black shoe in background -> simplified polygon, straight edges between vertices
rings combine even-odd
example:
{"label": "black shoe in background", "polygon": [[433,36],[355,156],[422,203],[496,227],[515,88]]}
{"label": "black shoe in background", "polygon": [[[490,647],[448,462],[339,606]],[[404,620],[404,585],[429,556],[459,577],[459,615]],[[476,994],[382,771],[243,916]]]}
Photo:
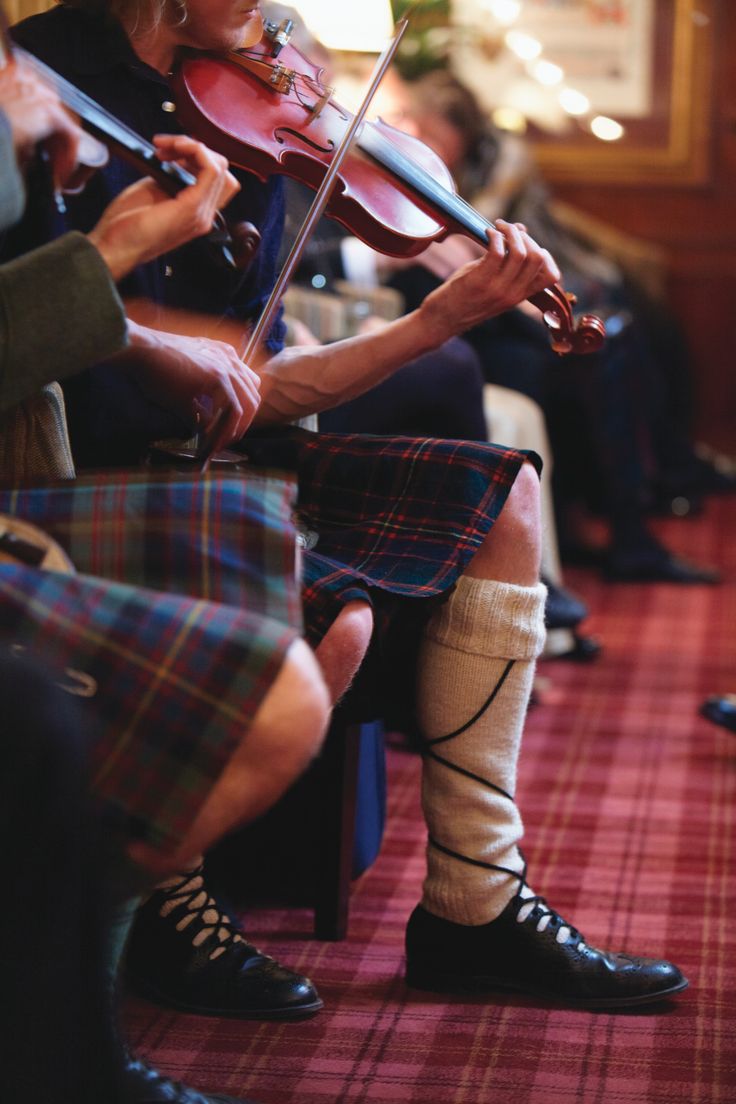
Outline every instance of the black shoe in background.
{"label": "black shoe in background", "polygon": [[681,584],[704,584],[713,585],[721,582],[721,574],[717,569],[697,564],[676,555],[656,543],[652,542],[637,546],[611,549],[606,558],[603,570],[604,577],[611,582],[665,582]]}
{"label": "black shoe in background", "polygon": [[545,625],[547,629],[562,629],[573,628],[588,616],[588,608],[581,600],[564,588],[552,582],[547,577],[542,577],[542,581],[547,588],[547,595],[545,607]]}
{"label": "black shoe in background", "polygon": [[575,632],[573,636],[573,647],[566,652],[560,653],[556,658],[581,663],[589,663],[599,658],[603,650],[603,645],[597,637],[585,635]]}
{"label": "black shoe in background", "polygon": [[709,696],[700,707],[700,714],[707,719],[736,733],[736,694]]}

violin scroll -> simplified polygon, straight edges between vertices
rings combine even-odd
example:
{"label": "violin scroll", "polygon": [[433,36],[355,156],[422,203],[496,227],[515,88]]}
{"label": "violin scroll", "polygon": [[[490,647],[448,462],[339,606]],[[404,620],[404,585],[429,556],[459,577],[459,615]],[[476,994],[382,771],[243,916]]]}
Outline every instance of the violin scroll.
{"label": "violin scroll", "polygon": [[565,292],[559,285],[554,285],[528,298],[541,312],[543,321],[548,330],[552,350],[561,355],[574,354],[585,354],[598,351],[604,344],[606,333],[604,323],[596,315],[586,314],[576,321],[573,315],[572,308],[576,300],[574,294]]}
{"label": "violin scroll", "polygon": [[603,347],[606,336],[605,325],[599,317],[589,314],[585,314],[577,322],[573,331],[571,352],[583,354],[595,352]]}

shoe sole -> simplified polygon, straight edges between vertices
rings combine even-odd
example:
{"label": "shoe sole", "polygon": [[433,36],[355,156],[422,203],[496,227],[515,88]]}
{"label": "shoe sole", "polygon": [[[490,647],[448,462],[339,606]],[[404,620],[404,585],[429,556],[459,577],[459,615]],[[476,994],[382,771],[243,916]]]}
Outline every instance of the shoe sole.
{"label": "shoe sole", "polygon": [[174,998],[158,990],[149,983],[129,975],[125,978],[127,986],[132,993],[161,1006],[192,1014],[222,1018],[250,1019],[255,1020],[297,1020],[307,1018],[314,1015],[324,1007],[324,1002],[319,998],[310,1003],[291,1007],[255,1009],[240,1009],[209,1007],[190,1003]]}
{"label": "shoe sole", "polygon": [[685,979],[677,985],[661,991],[634,996],[601,998],[583,997],[579,998],[567,997],[547,991],[528,988],[516,987],[500,980],[484,976],[469,978],[458,975],[442,975],[438,978],[434,974],[431,979],[414,972],[407,972],[405,980],[409,987],[431,992],[475,995],[490,992],[509,992],[522,994],[569,1007],[589,1009],[621,1009],[646,1005],[665,1000],[681,992],[688,987],[689,981]]}

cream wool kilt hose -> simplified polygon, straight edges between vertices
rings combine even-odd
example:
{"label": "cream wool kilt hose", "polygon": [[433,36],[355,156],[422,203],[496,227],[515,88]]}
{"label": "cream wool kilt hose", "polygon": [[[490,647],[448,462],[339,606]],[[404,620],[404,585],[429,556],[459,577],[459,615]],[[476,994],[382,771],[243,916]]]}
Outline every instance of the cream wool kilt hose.
{"label": "cream wool kilt hose", "polygon": [[424,742],[422,803],[429,834],[426,877],[422,904],[429,911],[445,919],[468,925],[482,925],[497,917],[519,889],[523,865],[517,846],[524,832],[521,817],[513,799],[521,737],[533,680],[535,662],[544,645],[544,611],[546,588],[541,584],[531,587],[462,576],[449,600],[434,613],[425,631],[419,658],[417,696],[419,722]]}

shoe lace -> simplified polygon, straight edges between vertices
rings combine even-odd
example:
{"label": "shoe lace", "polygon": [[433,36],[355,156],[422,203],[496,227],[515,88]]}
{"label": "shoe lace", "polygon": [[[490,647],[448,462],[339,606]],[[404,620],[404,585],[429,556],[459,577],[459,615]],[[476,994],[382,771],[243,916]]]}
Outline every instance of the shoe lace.
{"label": "shoe lace", "polygon": [[574,926],[570,924],[557,912],[549,906],[545,898],[532,892],[528,895],[523,893],[524,888],[530,889],[526,880],[526,861],[524,867],[524,879],[520,885],[517,897],[521,897],[523,901],[517,912],[516,921],[521,924],[529,920],[536,921],[536,930],[541,933],[547,931],[550,935],[554,935],[557,942],[561,944],[573,943],[576,949],[580,950],[585,947],[585,941],[582,935]]}
{"label": "shoe lace", "polygon": [[166,894],[158,912],[165,918],[182,904],[187,911],[176,923],[176,929],[182,932],[193,925],[196,929],[192,939],[193,946],[198,947],[210,939],[215,943],[208,956],[211,962],[237,945],[253,954],[259,953],[245,941],[239,929],[209,893],[206,888],[203,873],[203,863],[159,887]]}
{"label": "shoe lace", "polygon": [[[518,881],[519,885],[514,900],[523,902],[518,908],[516,919],[518,923],[524,923],[530,918],[535,919],[538,932],[550,931],[559,943],[573,942],[579,950],[586,945],[580,932],[549,907],[545,898],[533,892],[527,880],[527,863],[521,850],[517,849],[523,864],[521,872],[507,867],[470,857],[454,850],[441,843],[430,835],[428,841],[431,846],[448,856],[466,864],[507,874]],[[481,708],[467,721],[455,730],[443,736],[422,741],[422,755],[440,764],[446,768],[472,780],[514,803],[514,797],[492,781],[466,769],[438,754],[433,748],[438,744],[448,742],[474,724],[490,707],[498,695],[514,665],[514,660],[510,660]]]}
{"label": "shoe lace", "polygon": [[526,878],[527,864],[522,852],[518,849],[524,867],[521,872],[496,864],[474,859],[446,847],[431,837],[429,843],[443,853],[464,863],[508,874],[520,883],[513,901],[520,902],[515,920],[519,923],[524,923],[530,918],[535,921],[537,931],[541,933],[545,931],[555,935],[556,941],[561,944],[573,942],[578,950],[585,947],[584,937],[577,929],[547,904],[546,898],[533,892]]}

